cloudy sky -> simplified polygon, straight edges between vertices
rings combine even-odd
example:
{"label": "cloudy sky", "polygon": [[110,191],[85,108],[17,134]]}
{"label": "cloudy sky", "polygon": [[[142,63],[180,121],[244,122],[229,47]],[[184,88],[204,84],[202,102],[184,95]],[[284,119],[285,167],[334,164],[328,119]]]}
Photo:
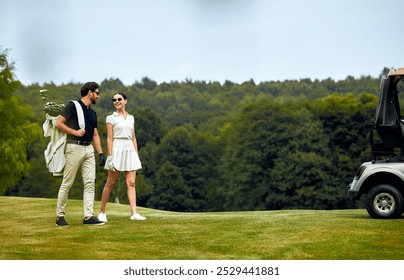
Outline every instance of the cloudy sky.
{"label": "cloudy sky", "polygon": [[0,46],[4,49],[9,49],[9,58],[15,62],[17,78],[25,84],[51,82],[58,84],[72,82],[101,81],[108,78],[118,78],[126,84],[131,84],[146,76],[158,82],[182,81],[186,79],[224,82],[228,80],[239,83],[252,79],[258,82],[264,81],[307,78],[316,79],[331,78],[335,80],[345,79],[349,75],[357,77],[367,74],[377,78],[384,67],[404,67],[404,37],[402,32],[404,13],[404,0],[287,0],[60,0],[0,0]]}

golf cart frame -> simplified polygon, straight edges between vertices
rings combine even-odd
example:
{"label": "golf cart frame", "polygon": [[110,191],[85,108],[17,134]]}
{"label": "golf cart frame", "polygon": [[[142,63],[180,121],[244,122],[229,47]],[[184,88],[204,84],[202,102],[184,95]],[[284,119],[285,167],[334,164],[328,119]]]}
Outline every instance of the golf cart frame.
{"label": "golf cart frame", "polygon": [[[404,122],[401,117],[397,86],[404,76],[404,68],[398,68],[400,69],[390,71],[387,77],[383,76],[380,83],[380,95],[375,117],[375,123],[367,126],[371,130],[369,139],[372,150],[372,160],[375,161],[381,157],[385,157],[387,160],[391,157],[396,157],[395,148],[400,149],[400,155],[404,150]],[[379,136],[381,141],[375,144],[374,135],[375,131]]]}
{"label": "golf cart frame", "polygon": [[358,200],[362,195],[366,195],[366,209],[370,216],[374,218],[387,219],[397,218],[403,214],[404,208],[403,202],[404,192],[404,122],[401,118],[397,84],[404,79],[404,68],[398,68],[397,70],[393,69],[387,75],[381,78],[379,98],[375,116],[375,123],[366,126],[370,129],[369,140],[372,152],[372,158],[370,162],[366,162],[362,164],[356,173],[352,182],[348,187],[347,196],[353,200]]}

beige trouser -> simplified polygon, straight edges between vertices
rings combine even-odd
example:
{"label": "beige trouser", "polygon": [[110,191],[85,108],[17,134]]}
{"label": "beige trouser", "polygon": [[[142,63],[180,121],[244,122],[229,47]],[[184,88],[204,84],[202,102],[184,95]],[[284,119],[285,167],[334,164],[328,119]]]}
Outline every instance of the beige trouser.
{"label": "beige trouser", "polygon": [[67,144],[65,154],[65,165],[63,173],[63,180],[60,187],[58,195],[56,212],[57,216],[65,216],[65,210],[67,202],[69,190],[74,182],[77,172],[81,168],[82,177],[84,188],[83,197],[84,217],[88,217],[93,215],[93,210],[95,191],[95,183],[96,169],[94,153],[94,149],[91,144],[86,146],[71,144]]}

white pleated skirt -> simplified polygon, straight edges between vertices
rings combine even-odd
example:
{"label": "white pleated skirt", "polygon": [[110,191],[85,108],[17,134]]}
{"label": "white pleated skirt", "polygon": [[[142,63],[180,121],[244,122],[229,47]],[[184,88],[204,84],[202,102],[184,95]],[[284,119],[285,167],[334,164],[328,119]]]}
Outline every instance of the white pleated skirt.
{"label": "white pleated skirt", "polygon": [[112,155],[114,168],[119,171],[130,171],[137,170],[142,168],[139,156],[134,148],[132,140],[128,139],[114,139],[113,142]]}

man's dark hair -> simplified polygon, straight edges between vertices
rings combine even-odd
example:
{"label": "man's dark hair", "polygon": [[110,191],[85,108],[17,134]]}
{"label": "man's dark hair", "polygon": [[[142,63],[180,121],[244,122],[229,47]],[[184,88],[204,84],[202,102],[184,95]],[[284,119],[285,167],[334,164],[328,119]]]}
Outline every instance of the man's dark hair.
{"label": "man's dark hair", "polygon": [[88,82],[84,84],[81,88],[81,95],[82,97],[87,95],[89,90],[93,91],[93,93],[96,89],[100,88],[99,87],[98,83],[94,82]]}

